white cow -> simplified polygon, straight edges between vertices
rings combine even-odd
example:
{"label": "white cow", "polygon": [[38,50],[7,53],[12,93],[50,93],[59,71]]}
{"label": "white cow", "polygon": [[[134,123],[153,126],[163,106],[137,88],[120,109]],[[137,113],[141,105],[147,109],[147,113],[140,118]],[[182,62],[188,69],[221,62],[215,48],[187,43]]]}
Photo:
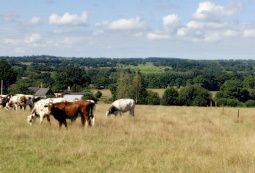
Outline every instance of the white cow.
{"label": "white cow", "polygon": [[48,122],[50,123],[50,114],[48,110],[48,107],[45,107],[46,104],[47,106],[50,102],[55,103],[61,102],[65,102],[65,99],[63,98],[50,98],[46,99],[42,99],[35,103],[34,107],[32,111],[32,114],[27,116],[27,121],[30,125],[34,124],[37,117],[41,118],[40,119],[40,124],[42,124],[43,120],[43,118],[47,117]]}
{"label": "white cow", "polygon": [[112,114],[115,114],[113,115],[117,116],[119,112],[120,116],[121,115],[126,112],[129,111],[130,111],[130,115],[134,116],[135,101],[132,99],[121,99],[114,101],[109,109],[106,113],[106,117]]}
{"label": "white cow", "polygon": [[32,95],[17,94],[13,96],[12,96],[9,101],[7,105],[6,104],[6,108],[7,110],[11,110],[13,107],[17,112],[17,108],[18,106],[25,111],[27,105],[28,107],[29,105],[31,111],[34,105],[34,96]]}

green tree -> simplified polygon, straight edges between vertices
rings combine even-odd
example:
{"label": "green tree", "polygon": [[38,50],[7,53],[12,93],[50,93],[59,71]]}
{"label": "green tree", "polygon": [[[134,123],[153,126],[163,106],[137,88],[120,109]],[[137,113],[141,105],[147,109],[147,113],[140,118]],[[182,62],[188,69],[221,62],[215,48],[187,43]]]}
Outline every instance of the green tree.
{"label": "green tree", "polygon": [[5,93],[7,92],[7,88],[12,84],[15,83],[16,79],[15,73],[14,72],[11,67],[6,61],[0,60],[0,81],[3,80],[3,84],[4,84],[3,88],[3,92]]}
{"label": "green tree", "polygon": [[169,88],[168,88],[165,90],[161,100],[161,105],[178,105],[178,92],[175,88],[171,87]]}
{"label": "green tree", "polygon": [[209,104],[211,100],[211,96],[209,92],[207,90],[202,87],[198,85],[189,85],[183,88],[179,91],[179,101],[181,105],[194,106],[205,106],[209,105]]}
{"label": "green tree", "polygon": [[130,96],[128,95],[130,92],[132,82],[130,77],[129,73],[123,73],[123,71],[120,75],[119,80],[118,78],[117,93],[117,97],[118,99],[122,98],[126,98]]}
{"label": "green tree", "polygon": [[148,105],[159,105],[160,103],[160,99],[159,94],[150,90],[149,90],[147,94],[146,100]]}
{"label": "green tree", "polygon": [[[145,104],[147,103],[146,99],[147,95],[147,93],[146,89],[144,85],[144,80],[142,75],[141,74],[140,70],[138,70],[135,75],[133,79],[133,84],[130,89],[131,93],[129,93],[130,97],[135,99],[136,103],[141,104]],[[132,97],[133,94],[134,94],[136,95]]]}
{"label": "green tree", "polygon": [[221,86],[220,90],[221,91],[216,94],[216,99],[225,98],[233,99],[237,99],[242,102],[246,102],[249,98],[249,94],[248,90],[247,90],[243,88],[243,84],[241,80],[228,80]]}

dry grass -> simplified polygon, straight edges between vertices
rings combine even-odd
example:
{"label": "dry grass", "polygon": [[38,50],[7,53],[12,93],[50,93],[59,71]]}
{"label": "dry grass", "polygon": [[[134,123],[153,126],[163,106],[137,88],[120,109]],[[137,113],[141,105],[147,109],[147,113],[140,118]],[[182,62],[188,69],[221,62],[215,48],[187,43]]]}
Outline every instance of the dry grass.
{"label": "dry grass", "polygon": [[161,99],[164,93],[164,91],[167,89],[148,89],[146,90],[150,90],[159,94],[160,98],[161,96]]}
{"label": "dry grass", "polygon": [[92,128],[86,127],[82,129],[80,119],[78,119],[74,124],[70,124],[68,129],[63,128],[59,130],[56,119],[52,118],[52,125],[50,126],[46,121],[40,126],[37,121],[34,126],[29,126],[26,121],[26,116],[30,112],[8,112],[1,109],[0,114],[0,172],[192,172],[213,172],[217,173],[222,172],[255,172],[255,122],[254,109],[240,108],[240,119],[237,120],[237,108],[225,108],[223,115],[221,108],[176,107],[152,106],[144,106],[140,105],[136,106],[136,116],[132,117],[127,114],[121,116],[105,118],[105,112],[110,105],[104,104],[98,104],[96,110],[96,123]]}

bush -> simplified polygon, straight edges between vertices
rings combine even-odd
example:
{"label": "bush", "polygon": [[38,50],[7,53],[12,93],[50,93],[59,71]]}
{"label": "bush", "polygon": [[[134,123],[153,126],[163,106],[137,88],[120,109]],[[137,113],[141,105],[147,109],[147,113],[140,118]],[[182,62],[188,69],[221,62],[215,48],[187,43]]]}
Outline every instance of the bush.
{"label": "bush", "polygon": [[102,92],[98,91],[97,92],[95,95],[96,98],[101,98],[102,94]]}
{"label": "bush", "polygon": [[255,107],[255,100],[247,100],[249,101],[245,102],[246,107]]}
{"label": "bush", "polygon": [[232,99],[222,98],[220,99],[218,99],[216,100],[218,104],[218,105],[222,106],[221,105],[233,107],[241,106],[242,105],[241,102],[236,99]]}
{"label": "bush", "polygon": [[168,88],[165,90],[161,100],[161,105],[178,105],[178,92],[175,88],[171,87],[172,88]]}
{"label": "bush", "polygon": [[179,91],[179,102],[181,105],[194,106],[205,106],[209,105],[211,100],[212,100],[211,97],[210,93],[205,89],[202,87],[198,85],[189,85],[183,88]]}
{"label": "bush", "polygon": [[147,94],[149,95],[146,97],[147,104],[150,105],[159,105],[160,103],[160,98],[158,94],[159,93],[154,92],[150,90],[149,90]]}
{"label": "bush", "polygon": [[84,94],[81,99],[84,100],[94,100],[96,103],[98,100],[93,94],[93,93],[88,92]]}

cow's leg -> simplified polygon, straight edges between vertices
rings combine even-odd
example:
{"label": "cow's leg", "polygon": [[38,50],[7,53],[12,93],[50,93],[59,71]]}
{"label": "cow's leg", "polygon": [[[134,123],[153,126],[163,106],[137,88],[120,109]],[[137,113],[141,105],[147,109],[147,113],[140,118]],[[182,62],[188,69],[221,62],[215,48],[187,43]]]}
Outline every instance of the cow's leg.
{"label": "cow's leg", "polygon": [[48,114],[47,119],[47,120],[51,126],[50,117]]}
{"label": "cow's leg", "polygon": [[63,123],[59,121],[59,130],[61,128],[62,124]]}
{"label": "cow's leg", "polygon": [[130,115],[134,116],[134,109],[131,109],[130,111]]}
{"label": "cow's leg", "polygon": [[64,119],[63,123],[67,129],[67,123],[65,119]]}
{"label": "cow's leg", "polygon": [[40,124],[42,124],[43,120],[44,117],[42,116],[40,116]]}
{"label": "cow's leg", "polygon": [[81,119],[81,121],[83,126],[87,123],[86,120],[85,115],[87,115],[83,112],[80,113]]}

